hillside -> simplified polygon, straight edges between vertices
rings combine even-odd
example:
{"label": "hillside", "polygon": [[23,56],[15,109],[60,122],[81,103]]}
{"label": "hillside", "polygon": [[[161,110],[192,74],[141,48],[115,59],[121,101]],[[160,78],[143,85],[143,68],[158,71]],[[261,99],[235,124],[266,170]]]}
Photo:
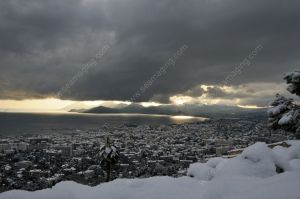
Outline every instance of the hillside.
{"label": "hillside", "polygon": [[6,192],[0,195],[0,199],[52,199],[56,198],[65,199],[79,199],[83,198],[90,199],[97,199],[101,198],[108,199],[188,199],[271,199],[299,199],[300,193],[300,141],[287,141],[291,145],[288,149],[280,146],[271,149],[264,143],[257,143],[245,149],[239,156],[230,159],[222,158],[215,158],[211,159],[206,163],[198,163],[192,164],[188,170],[188,176],[179,178],[165,177],[155,177],[143,179],[118,179],[111,182],[102,184],[95,187],[90,187],[78,184],[74,182],[61,182],[52,188],[34,192],[30,192],[17,190]]}
{"label": "hillside", "polygon": [[89,109],[84,111],[84,113],[130,113],[152,114],[171,115],[184,115],[214,117],[244,117],[255,116],[259,115],[264,117],[266,113],[266,109],[246,109],[235,106],[210,105],[178,105],[180,106],[172,105],[165,105],[145,107],[136,103],[134,103],[129,105],[118,108],[112,108],[101,106]]}

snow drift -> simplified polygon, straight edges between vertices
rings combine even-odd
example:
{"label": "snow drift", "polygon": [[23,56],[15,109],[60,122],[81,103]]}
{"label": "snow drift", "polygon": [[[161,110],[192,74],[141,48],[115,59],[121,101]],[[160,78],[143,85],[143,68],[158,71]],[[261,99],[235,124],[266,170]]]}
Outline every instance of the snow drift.
{"label": "snow drift", "polygon": [[94,187],[90,187],[78,184],[74,182],[63,182],[58,184],[52,188],[34,192],[15,190],[0,194],[0,199],[51,199],[55,198],[66,199],[97,199],[101,198],[106,199],[187,199],[260,199],[300,199],[300,141],[287,141],[291,145],[288,149],[277,145],[274,149],[269,149],[265,143],[257,143],[245,149],[243,153],[236,157],[231,159],[219,158],[210,159],[207,163],[198,163],[192,164],[188,170],[188,176],[179,178],[163,177],[155,177],[144,179],[120,179]]}

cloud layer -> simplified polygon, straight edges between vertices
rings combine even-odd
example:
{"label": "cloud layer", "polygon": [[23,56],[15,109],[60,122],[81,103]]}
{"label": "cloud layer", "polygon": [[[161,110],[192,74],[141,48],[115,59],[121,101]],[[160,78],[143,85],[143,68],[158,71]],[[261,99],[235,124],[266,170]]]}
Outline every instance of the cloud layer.
{"label": "cloud layer", "polygon": [[[105,45],[110,45],[110,49],[82,76],[61,96],[62,99],[81,100],[130,100],[142,85],[157,72],[182,45],[187,45],[188,49],[178,60],[139,97],[136,101],[147,101],[153,98],[157,101],[166,102],[169,96],[190,92],[189,96],[202,94],[202,90],[192,91],[198,85],[218,85],[260,44],[263,48],[239,74],[228,82],[229,86],[240,86],[251,83],[281,83],[283,73],[299,68],[300,39],[300,2],[296,0],[285,1],[273,0],[260,0],[246,1],[231,0],[227,1],[213,0],[156,0],[152,1],[140,0],[64,0],[56,1],[48,0],[44,1],[30,0],[0,1],[0,99],[12,99],[43,98],[51,96],[56,96],[58,91],[68,83],[86,64],[90,62]],[[234,96],[225,95],[219,90],[211,90],[210,94],[212,99],[221,96],[229,99]],[[245,95],[241,92],[236,95]]]}

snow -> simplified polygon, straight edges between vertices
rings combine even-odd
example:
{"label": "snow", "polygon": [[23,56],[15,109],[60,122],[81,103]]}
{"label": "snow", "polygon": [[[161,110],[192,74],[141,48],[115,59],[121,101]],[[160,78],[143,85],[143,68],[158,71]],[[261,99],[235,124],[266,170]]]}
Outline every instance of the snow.
{"label": "snow", "polygon": [[11,166],[7,164],[6,166],[5,164],[5,170],[8,171],[12,169],[12,167]]}
{"label": "snow", "polygon": [[284,77],[285,79],[289,79],[289,82],[295,83],[300,82],[300,72],[298,69],[297,71],[286,73]]}
{"label": "snow", "polygon": [[296,70],[296,71],[288,73],[284,76],[284,78],[289,85],[287,89],[289,92],[294,93],[298,95],[299,95],[300,90],[299,86],[300,80],[300,71],[298,70]]}
{"label": "snow", "polygon": [[107,147],[106,146],[105,151],[108,155],[110,153],[112,149],[110,147]]}
{"label": "snow", "polygon": [[100,155],[101,156],[103,156],[105,158],[109,157],[112,158],[117,158],[119,156],[119,152],[117,151],[116,147],[112,146],[102,146],[100,152],[101,150]]}
{"label": "snow", "polygon": [[[238,176],[261,177],[263,178],[272,176],[276,174],[276,170],[277,160],[274,152],[264,143],[257,143],[247,148],[242,152],[242,154],[234,158],[230,159],[216,159],[212,161],[208,161],[207,163],[197,163],[190,165],[190,167],[187,174],[190,176],[194,176],[198,179],[205,180],[210,179],[221,176]],[[216,164],[212,164],[212,162],[216,162]]]}
{"label": "snow", "polygon": [[300,160],[298,159],[294,159],[290,161],[290,169],[296,171],[296,170],[300,171]]}
{"label": "snow", "polygon": [[206,163],[199,163],[191,164],[187,172],[188,176],[193,176],[197,179],[202,180],[210,180],[217,177],[222,176],[244,176],[265,178],[270,177],[276,175],[276,166],[286,171],[294,171],[298,170],[297,162],[299,165],[300,153],[300,141],[288,141],[287,143],[292,146],[285,148],[287,147],[277,146],[273,148],[275,149],[270,149],[265,143],[259,142],[245,149],[240,155],[236,157],[231,159],[219,158],[215,158],[211,159]]}
{"label": "snow", "polygon": [[[300,115],[300,110],[297,105],[293,102],[293,99],[289,98],[289,99],[277,94],[275,99],[271,104],[272,107],[268,109],[267,113],[269,117],[269,127],[272,127],[273,129],[282,128],[289,131],[296,132],[300,132],[300,128],[298,123]],[[300,96],[300,90],[299,88],[295,90],[296,94]]]}
{"label": "snow", "polygon": [[212,158],[207,161],[207,165],[208,165],[213,168],[217,168],[215,167],[224,159],[220,157],[215,157],[217,158]]}
{"label": "snow", "polygon": [[[55,198],[66,199],[79,199],[83,198],[88,199],[97,199],[101,198],[108,199],[255,199],[300,199],[300,141],[288,141],[290,148],[285,148],[281,146],[277,146],[271,149],[264,143],[257,143],[245,149],[241,154],[234,158],[229,159],[223,158],[212,158],[206,163],[199,163],[191,164],[188,170],[188,176],[178,178],[166,177],[155,177],[143,179],[118,179],[108,183],[104,183],[94,187],[90,187],[72,182],[68,181],[59,183],[51,189],[45,189],[40,191],[32,192],[17,190],[10,191],[0,194],[0,199],[51,199]],[[276,171],[276,166],[283,168],[284,172],[279,174]]]}
{"label": "snow", "polygon": [[223,175],[239,176],[260,177],[268,177],[272,176],[276,174],[275,159],[274,155],[271,149],[264,143],[257,143],[252,146],[244,150],[241,155],[240,155],[235,158],[226,160],[221,162],[216,168],[216,175],[222,176]]}
{"label": "snow", "polygon": [[286,110],[287,109],[287,105],[285,104],[280,104],[280,105],[270,108],[267,112],[269,116],[274,116],[280,114],[281,112]]}
{"label": "snow", "polygon": [[191,177],[195,177],[195,179],[207,181],[212,179],[213,178],[215,173],[215,169],[214,169],[208,165],[207,164],[203,164],[199,163],[200,164],[191,164],[189,169],[187,173],[187,175]]}
{"label": "snow", "polygon": [[279,125],[285,125],[293,123],[295,121],[297,121],[298,113],[298,111],[296,111],[292,110],[284,114],[280,120],[278,122]]}

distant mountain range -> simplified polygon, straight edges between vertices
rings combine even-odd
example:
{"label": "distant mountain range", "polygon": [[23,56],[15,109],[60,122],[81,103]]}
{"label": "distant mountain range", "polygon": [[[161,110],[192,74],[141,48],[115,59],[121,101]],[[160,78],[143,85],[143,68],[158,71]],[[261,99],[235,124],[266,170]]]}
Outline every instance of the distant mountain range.
{"label": "distant mountain range", "polygon": [[115,108],[100,106],[89,109],[73,109],[69,111],[71,112],[104,114],[107,113],[126,113],[149,114],[173,115],[186,115],[208,117],[242,117],[255,115],[259,114],[260,115],[266,115],[266,109],[247,109],[235,106],[210,105],[196,105],[192,104],[180,105],[179,106],[175,105],[165,105],[145,107],[137,103],[132,103],[132,104]]}
{"label": "distant mountain range", "polygon": [[65,107],[60,109],[62,111],[78,110],[87,110],[91,108],[92,108],[92,107],[85,104],[81,102],[77,102],[73,103]]}

